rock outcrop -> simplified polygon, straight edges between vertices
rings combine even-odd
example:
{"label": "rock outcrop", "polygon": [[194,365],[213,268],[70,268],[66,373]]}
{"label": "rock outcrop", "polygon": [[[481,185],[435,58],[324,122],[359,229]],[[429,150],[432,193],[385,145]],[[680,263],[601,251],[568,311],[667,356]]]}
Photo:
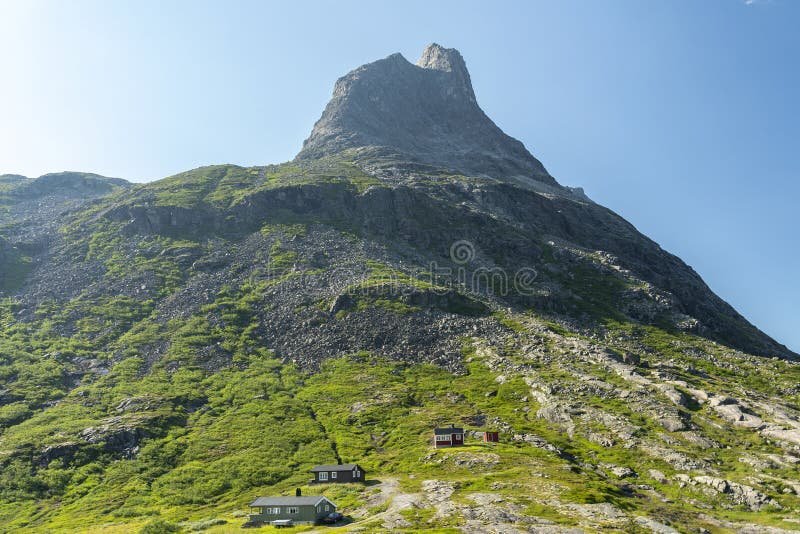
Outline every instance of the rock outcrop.
{"label": "rock outcrop", "polygon": [[458,51],[431,44],[425,50],[415,66],[398,53],[358,68],[336,81],[332,98],[297,157],[301,160],[314,159],[352,149],[360,150],[372,158],[389,157],[396,161],[405,161],[468,175],[482,175],[522,182],[535,181],[557,186],[540,162],[527,151],[521,142],[505,134],[485,114],[478,105],[464,60]]}

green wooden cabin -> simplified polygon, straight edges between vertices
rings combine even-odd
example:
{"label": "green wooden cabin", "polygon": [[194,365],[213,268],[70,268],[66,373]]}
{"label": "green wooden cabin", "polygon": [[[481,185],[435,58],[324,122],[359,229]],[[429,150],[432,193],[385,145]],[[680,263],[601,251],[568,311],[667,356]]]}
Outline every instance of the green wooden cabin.
{"label": "green wooden cabin", "polygon": [[256,509],[257,513],[249,515],[248,523],[257,524],[268,524],[274,521],[284,521],[289,520],[294,524],[311,524],[318,523],[321,519],[329,514],[337,511],[336,505],[323,496],[291,496],[281,497],[260,497],[250,503],[250,507]]}

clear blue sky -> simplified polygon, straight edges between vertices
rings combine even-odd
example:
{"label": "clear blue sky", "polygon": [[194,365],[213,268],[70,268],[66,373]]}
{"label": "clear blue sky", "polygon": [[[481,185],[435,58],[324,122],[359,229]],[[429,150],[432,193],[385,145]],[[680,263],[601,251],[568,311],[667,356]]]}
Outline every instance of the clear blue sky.
{"label": "clear blue sky", "polygon": [[460,49],[467,62],[481,106],[507,133],[522,140],[562,184],[584,186],[591,197],[615,210],[664,247],[691,264],[716,291],[760,327],[795,350],[800,350],[800,298],[797,205],[800,186],[800,2],[786,0],[474,2],[340,2],[60,1],[0,1],[0,171],[35,175],[60,170],[84,170],[143,182],[210,163],[264,164],[291,160],[323,109],[336,78],[358,65],[400,51],[412,62],[430,41]]}

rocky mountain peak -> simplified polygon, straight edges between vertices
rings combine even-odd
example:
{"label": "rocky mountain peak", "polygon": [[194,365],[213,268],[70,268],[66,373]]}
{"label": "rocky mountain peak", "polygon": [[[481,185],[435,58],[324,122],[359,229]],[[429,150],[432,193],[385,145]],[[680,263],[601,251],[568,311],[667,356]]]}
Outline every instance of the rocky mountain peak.
{"label": "rocky mountain peak", "polygon": [[469,73],[464,60],[459,51],[453,48],[447,49],[435,43],[432,43],[426,47],[416,65],[421,68],[434,70],[449,74],[451,79],[450,87],[454,89],[459,89],[462,96],[473,102],[477,105]]}
{"label": "rocky mountain peak", "polygon": [[419,67],[450,72],[459,71],[468,75],[465,63],[460,53],[454,48],[447,49],[436,43],[432,43],[426,47],[417,63]]}
{"label": "rocky mountain peak", "polygon": [[296,159],[313,159],[356,148],[361,159],[390,159],[395,163],[421,164],[460,174],[483,176],[520,183],[541,183],[558,186],[540,162],[517,140],[507,135],[482,111],[477,102],[465,62],[458,50],[431,44],[425,49],[415,66],[398,53],[359,67],[337,81],[331,99]]}

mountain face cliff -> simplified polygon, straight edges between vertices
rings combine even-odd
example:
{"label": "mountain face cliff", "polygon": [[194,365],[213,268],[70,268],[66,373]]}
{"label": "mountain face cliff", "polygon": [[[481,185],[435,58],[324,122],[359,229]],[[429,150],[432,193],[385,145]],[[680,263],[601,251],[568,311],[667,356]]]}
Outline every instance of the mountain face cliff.
{"label": "mountain face cliff", "polygon": [[310,159],[340,152],[349,148],[359,150],[362,159],[390,158],[393,163],[418,163],[463,174],[515,179],[556,184],[541,163],[532,156],[519,141],[503,133],[478,106],[465,63],[458,51],[431,44],[423,53],[415,66],[398,53],[355,70],[336,81],[333,96],[297,158]]}
{"label": "mountain face cliff", "polygon": [[[789,352],[760,333],[710,291],[697,274],[677,258],[665,252],[612,212],[580,198],[575,199],[573,190],[561,187],[542,165],[521,143],[502,132],[478,107],[464,60],[458,51],[433,44],[426,48],[415,66],[398,53],[361,67],[337,80],[332,98],[297,157],[301,161],[349,152],[353,160],[387,181],[397,177],[413,180],[419,174],[455,173],[475,178],[484,177],[499,181],[497,185],[469,188],[457,198],[446,199],[448,204],[462,202],[476,206],[488,216],[506,219],[510,225],[520,225],[541,238],[556,238],[589,250],[602,250],[618,257],[621,263],[649,282],[677,297],[680,310],[700,321],[696,328],[722,341],[755,354],[787,356]],[[546,184],[550,198],[505,186],[513,184],[541,191],[542,184]],[[369,165],[383,156],[391,159],[391,169],[387,172],[383,163]],[[396,213],[396,220],[418,220],[414,213]],[[402,166],[406,161],[426,164],[422,169]],[[479,225],[471,234],[478,240],[482,229]],[[446,233],[447,222],[442,220],[441,232]],[[579,200],[570,202],[552,196]]]}
{"label": "mountain face cliff", "polygon": [[[0,175],[0,530],[67,531],[86,529],[228,531],[244,524],[246,504],[261,495],[323,492],[365,531],[561,532],[611,530],[634,532],[791,530],[800,508],[800,370],[798,356],[761,332],[709,289],[696,272],[609,210],[557,182],[521,143],[503,133],[478,107],[464,60],[457,51],[430,44],[415,66],[397,54],[354,70],[336,82],[333,97],[295,160],[280,165],[202,167],[142,186],[79,172],[33,178]],[[358,462],[378,486],[306,486],[312,464]],[[448,422],[466,427],[468,447],[444,451],[430,448],[431,429]],[[499,444],[480,444],[479,431],[499,430]]]}

